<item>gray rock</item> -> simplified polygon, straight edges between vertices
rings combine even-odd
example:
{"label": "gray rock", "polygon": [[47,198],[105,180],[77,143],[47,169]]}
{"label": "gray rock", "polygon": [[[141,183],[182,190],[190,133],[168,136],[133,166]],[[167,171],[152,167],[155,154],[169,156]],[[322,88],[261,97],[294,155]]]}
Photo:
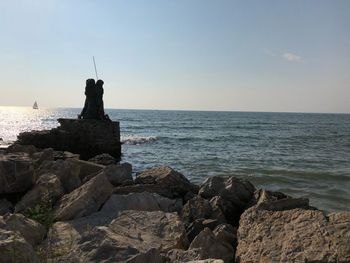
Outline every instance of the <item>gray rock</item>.
{"label": "gray rock", "polygon": [[182,209],[182,200],[174,200],[163,197],[157,194],[153,193],[143,192],[145,193],[134,193],[127,195],[119,195],[113,194],[102,207],[101,212],[109,214],[113,213],[112,216],[116,216],[122,211],[126,210],[149,211],[153,211],[176,212]]}
{"label": "gray rock", "polygon": [[233,262],[234,256],[234,250],[231,243],[230,245],[227,241],[216,238],[212,231],[208,228],[205,228],[201,233],[197,235],[190,245],[189,249],[200,249],[200,259],[221,259],[225,262]]}
{"label": "gray rock", "polygon": [[167,166],[163,166],[161,167],[155,168],[147,170],[141,173],[136,175],[135,183],[140,184],[155,184],[169,190],[169,198],[179,197],[183,197],[189,192],[198,193],[198,187],[190,183],[186,177],[180,173]]}
{"label": "gray rock", "polygon": [[131,164],[127,163],[117,164],[110,165],[105,167],[102,172],[105,174],[108,179],[114,186],[127,185],[133,184],[132,172],[132,168]]}
{"label": "gray rock", "polygon": [[4,199],[0,199],[0,216],[5,214],[9,212],[13,209],[13,207],[12,203],[8,201],[9,200],[2,198]]}
{"label": "gray rock", "polygon": [[36,183],[21,199],[15,206],[15,212],[19,212],[27,210],[28,208],[32,208],[43,200],[47,200],[53,203],[63,196],[64,192],[61,182],[56,175],[52,174],[44,174],[39,177]]}
{"label": "gray rock", "polygon": [[[47,238],[49,242],[48,246],[49,258],[59,262],[139,262],[143,258],[151,257],[152,253],[158,258],[158,252],[163,253],[175,248],[181,249],[186,248],[187,242],[183,225],[179,217],[174,213],[165,213],[161,211],[155,211],[151,212],[143,211],[124,211],[108,225],[100,226],[87,227],[78,231],[68,222],[58,222],[54,224]],[[153,252],[149,250],[153,248]],[[56,251],[59,251],[58,256]]]}
{"label": "gray rock", "polygon": [[298,208],[289,210],[275,211],[260,209],[252,207],[242,214],[238,231],[238,245],[236,255],[237,262],[343,262],[350,262],[350,213],[335,213],[326,217],[322,211]]}
{"label": "gray rock", "polygon": [[3,218],[5,225],[1,227],[6,230],[9,230],[20,233],[25,239],[27,242],[33,246],[41,242],[46,234],[46,230],[44,226],[35,221],[28,218],[27,218],[21,214],[6,214]]}
{"label": "gray rock", "polygon": [[195,220],[188,225],[186,227],[186,234],[188,238],[188,239],[191,243],[195,237],[202,231],[206,228],[210,228],[208,229],[213,230],[221,223],[219,221],[211,219],[207,219],[201,218]]}
{"label": "gray rock", "polygon": [[202,218],[210,218],[210,217],[212,213],[212,209],[210,204],[209,201],[199,196],[197,196],[192,199],[189,200],[184,206],[182,210],[182,218],[187,222],[191,222],[197,219]]}
{"label": "gray rock", "polygon": [[54,160],[63,159],[61,160],[72,159],[79,159],[80,157],[80,155],[79,154],[75,154],[68,151],[55,151],[54,150],[53,155]]}
{"label": "gray rock", "polygon": [[215,196],[220,196],[224,199],[230,201],[234,205],[243,208],[247,207],[254,195],[255,188],[249,181],[241,179],[231,176],[226,178],[224,177],[214,176],[216,177],[210,177],[206,179],[200,187],[199,191],[199,195],[205,198],[211,198]]}
{"label": "gray rock", "polygon": [[76,189],[70,193],[62,197],[57,204],[55,210],[55,218],[58,220],[68,220],[89,215],[99,210],[99,209],[110,196],[113,190],[113,186],[109,182],[105,175],[101,173],[80,187]]}
{"label": "gray rock", "polygon": [[66,193],[69,193],[80,186],[81,184],[81,180],[79,176],[80,174],[80,166],[71,162],[67,160],[58,160],[54,161],[44,161],[41,166],[40,166],[36,172],[38,179],[41,175],[46,174],[55,174],[59,178]]}
{"label": "gray rock", "polygon": [[127,260],[126,259],[126,263],[143,263],[147,262],[158,263],[163,263],[165,262],[165,258],[161,255],[158,249],[151,249],[145,252],[142,252],[138,254]]}
{"label": "gray rock", "polygon": [[179,249],[171,249],[173,250],[169,250],[166,255],[168,263],[181,263],[188,262],[194,260],[198,260],[201,258],[200,254],[200,250],[198,249],[185,250]]}
{"label": "gray rock", "polygon": [[1,262],[6,263],[20,262],[23,263],[38,263],[39,261],[32,247],[19,233],[7,230],[0,229],[0,256]]}
{"label": "gray rock", "polygon": [[20,192],[24,192],[28,190],[32,186],[34,182],[34,168],[33,163],[28,154],[24,153],[12,153],[5,155],[0,155],[0,194],[16,193]]}
{"label": "gray rock", "polygon": [[92,162],[97,164],[106,165],[104,166],[115,164],[117,163],[117,160],[109,154],[103,153],[104,154],[97,155],[92,158],[91,158],[87,161]]}

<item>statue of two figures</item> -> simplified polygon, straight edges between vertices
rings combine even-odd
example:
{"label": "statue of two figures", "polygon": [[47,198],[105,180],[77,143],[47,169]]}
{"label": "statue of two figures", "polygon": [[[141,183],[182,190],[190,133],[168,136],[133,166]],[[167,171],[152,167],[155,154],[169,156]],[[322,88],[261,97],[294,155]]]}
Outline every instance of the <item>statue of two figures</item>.
{"label": "statue of two figures", "polygon": [[105,120],[109,120],[109,116],[105,114],[104,110],[103,95],[104,92],[103,87],[104,81],[99,79],[95,84],[95,79],[87,79],[86,82],[85,93],[86,97],[84,105],[84,107],[81,112],[78,116],[79,119],[88,119]]}

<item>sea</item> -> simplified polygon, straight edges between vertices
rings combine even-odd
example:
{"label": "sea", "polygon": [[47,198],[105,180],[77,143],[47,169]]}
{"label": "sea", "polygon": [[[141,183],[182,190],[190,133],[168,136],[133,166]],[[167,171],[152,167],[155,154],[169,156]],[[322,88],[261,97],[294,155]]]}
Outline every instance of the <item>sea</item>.
{"label": "sea", "polygon": [[[134,173],[157,166],[168,165],[185,175],[190,181],[199,184],[206,178],[212,176],[234,176],[249,180],[258,188],[279,191],[294,197],[309,197],[311,205],[328,212],[350,210],[350,114],[273,113],[263,112],[234,112],[188,111],[139,110],[105,109],[111,119],[120,122],[122,144],[122,161],[132,163]],[[67,108],[43,109],[35,110],[23,107],[0,107],[0,147],[6,147],[14,141],[19,133],[25,131],[50,129],[58,126],[57,118],[76,118],[81,109]]]}

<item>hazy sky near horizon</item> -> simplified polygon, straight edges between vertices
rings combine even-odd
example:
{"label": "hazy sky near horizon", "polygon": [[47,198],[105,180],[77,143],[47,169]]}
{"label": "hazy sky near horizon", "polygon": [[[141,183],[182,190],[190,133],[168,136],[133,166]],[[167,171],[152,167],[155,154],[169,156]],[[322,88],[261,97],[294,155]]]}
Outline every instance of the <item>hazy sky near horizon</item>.
{"label": "hazy sky near horizon", "polygon": [[35,99],[41,107],[83,107],[85,79],[95,77],[92,59],[93,54],[96,59],[99,77],[105,81],[105,108],[217,110],[272,111],[322,112],[350,112],[350,0],[292,0],[288,1],[272,0],[261,1],[207,0],[117,0],[113,1],[69,0],[0,0],[0,66],[1,86],[0,106],[31,106]]}

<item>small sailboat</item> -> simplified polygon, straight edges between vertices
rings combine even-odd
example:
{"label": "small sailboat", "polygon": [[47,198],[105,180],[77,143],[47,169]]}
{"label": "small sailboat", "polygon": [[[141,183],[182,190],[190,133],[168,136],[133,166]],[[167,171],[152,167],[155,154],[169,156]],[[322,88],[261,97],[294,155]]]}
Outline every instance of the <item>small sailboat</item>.
{"label": "small sailboat", "polygon": [[33,109],[38,109],[38,105],[36,101],[35,101],[33,105]]}

